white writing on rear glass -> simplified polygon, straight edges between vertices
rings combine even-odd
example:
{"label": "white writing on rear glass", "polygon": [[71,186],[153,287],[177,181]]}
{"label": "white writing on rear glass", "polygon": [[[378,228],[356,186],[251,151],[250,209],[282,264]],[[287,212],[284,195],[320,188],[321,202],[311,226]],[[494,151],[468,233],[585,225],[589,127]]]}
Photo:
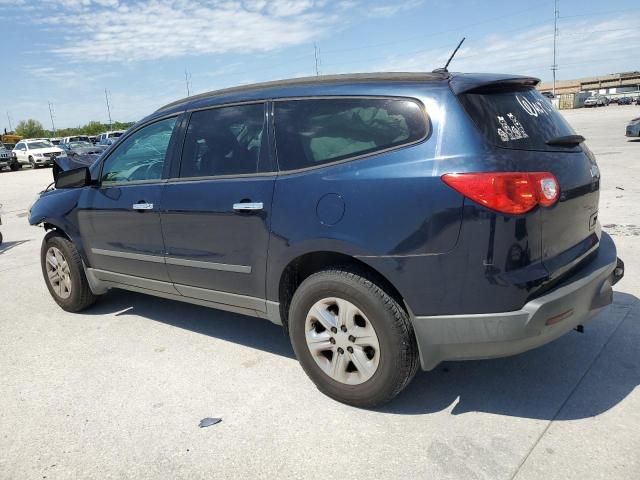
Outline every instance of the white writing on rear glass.
{"label": "white writing on rear glass", "polygon": [[526,98],[516,94],[516,99],[522,108],[530,115],[534,117],[538,117],[540,115],[548,115],[552,112],[552,108],[550,104],[543,100],[538,100],[532,101]]}

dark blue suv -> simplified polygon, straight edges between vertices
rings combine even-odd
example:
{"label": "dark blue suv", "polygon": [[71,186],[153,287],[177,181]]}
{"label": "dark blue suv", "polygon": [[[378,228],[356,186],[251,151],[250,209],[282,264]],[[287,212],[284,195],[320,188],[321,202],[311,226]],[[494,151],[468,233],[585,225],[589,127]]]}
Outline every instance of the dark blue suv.
{"label": "dark blue suv", "polygon": [[409,383],[419,366],[428,371],[444,360],[478,359],[510,355],[542,345],[579,326],[612,301],[612,285],[625,273],[611,238],[601,231],[598,219],[600,174],[593,154],[535,87],[537,79],[517,76],[437,72],[346,75],[289,80],[228,89],[191,97],[165,106],[131,128],[91,167],[57,172],[56,189],[44,192],[31,210],[29,223],[47,228],[41,253],[44,278],[54,300],[66,311],[81,311],[110,288],[126,289],[268,319],[285,327],[301,365],[322,392],[343,402],[368,408],[392,399]]}

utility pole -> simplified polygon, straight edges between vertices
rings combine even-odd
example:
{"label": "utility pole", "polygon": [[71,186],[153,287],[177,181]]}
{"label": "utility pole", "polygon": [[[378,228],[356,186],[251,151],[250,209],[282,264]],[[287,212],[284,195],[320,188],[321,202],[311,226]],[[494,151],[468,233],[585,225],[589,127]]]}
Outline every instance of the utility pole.
{"label": "utility pole", "polygon": [[13,131],[11,120],[11,118],[8,110],[6,113],[9,125],[9,131]]}
{"label": "utility pole", "polygon": [[108,112],[109,126],[110,131],[112,127],[112,121],[111,116],[110,107],[107,89],[105,87],[105,95],[107,110]]}
{"label": "utility pole", "polygon": [[191,75],[186,68],[184,73],[185,77],[185,80],[187,96],[188,98],[190,95],[190,91]]}
{"label": "utility pole", "polygon": [[56,134],[55,123],[54,125],[52,106],[51,102],[49,101],[48,103],[50,116],[52,127],[54,137]]}
{"label": "utility pole", "polygon": [[556,50],[558,34],[558,29],[559,7],[559,0],[555,0],[554,21],[554,27],[553,50],[553,64],[551,69],[553,74],[553,90],[552,92],[555,98],[556,92],[556,74],[557,68],[556,54]]}
{"label": "utility pole", "polygon": [[315,70],[316,76],[319,76],[320,74],[321,59],[320,54],[320,50],[316,43],[317,42],[314,42],[314,46],[315,64]]}

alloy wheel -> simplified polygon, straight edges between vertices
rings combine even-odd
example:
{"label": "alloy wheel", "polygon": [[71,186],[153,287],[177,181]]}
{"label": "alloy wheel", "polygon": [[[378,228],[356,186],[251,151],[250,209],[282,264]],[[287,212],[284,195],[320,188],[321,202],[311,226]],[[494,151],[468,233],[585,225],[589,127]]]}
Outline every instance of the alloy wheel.
{"label": "alloy wheel", "polygon": [[359,308],[347,300],[333,297],[322,299],[313,305],[307,315],[305,323],[305,336],[307,345],[316,363],[329,377],[338,382],[351,385],[356,385],[364,383],[374,375],[378,367],[380,359],[380,350],[378,337],[372,324]]}
{"label": "alloy wheel", "polygon": [[63,253],[57,247],[51,247],[47,250],[46,257],[46,267],[48,280],[56,295],[63,299],[67,299],[71,295],[72,285],[69,265]]}

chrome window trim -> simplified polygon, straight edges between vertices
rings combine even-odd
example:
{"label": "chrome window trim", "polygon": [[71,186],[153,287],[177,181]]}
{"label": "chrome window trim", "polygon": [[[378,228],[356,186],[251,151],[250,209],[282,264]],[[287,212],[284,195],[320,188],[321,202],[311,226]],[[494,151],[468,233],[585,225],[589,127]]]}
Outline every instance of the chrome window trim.
{"label": "chrome window trim", "polygon": [[277,176],[278,172],[274,171],[272,172],[263,172],[248,174],[233,174],[213,176],[189,177],[173,177],[168,179],[168,183],[193,182],[210,180],[227,179],[237,179],[260,177],[273,177]]}

